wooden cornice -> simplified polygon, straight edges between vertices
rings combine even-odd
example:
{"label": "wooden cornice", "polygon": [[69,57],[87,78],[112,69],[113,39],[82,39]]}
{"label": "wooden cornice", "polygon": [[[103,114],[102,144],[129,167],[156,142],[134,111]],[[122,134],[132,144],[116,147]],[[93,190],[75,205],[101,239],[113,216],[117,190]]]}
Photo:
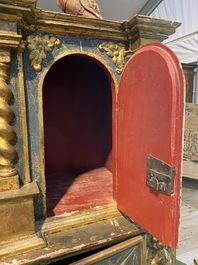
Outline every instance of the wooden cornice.
{"label": "wooden cornice", "polygon": [[25,23],[20,26],[24,29],[31,30],[31,26],[34,25],[34,30],[41,32],[45,32],[55,34],[65,35],[76,36],[95,39],[107,39],[111,40],[113,39],[119,41],[127,41],[127,34],[123,30],[122,23],[104,20],[97,19],[93,19],[68,15],[62,13],[58,13],[46,11],[39,9],[35,9],[33,14],[31,18],[27,17],[24,21]]}
{"label": "wooden cornice", "polygon": [[171,35],[175,33],[176,29],[182,24],[174,21],[172,21],[164,20],[140,15],[136,15],[129,21],[123,22],[123,25],[128,36],[130,49],[134,50],[143,45],[147,43],[154,42],[161,42],[166,39]]}
{"label": "wooden cornice", "polygon": [[74,36],[87,38],[119,41],[129,43],[129,48],[133,49],[146,43],[156,41],[162,41],[175,32],[176,28],[181,24],[175,22],[152,18],[140,15],[137,15],[128,21],[120,22],[111,21],[99,19],[93,19],[68,15],[63,13],[46,11],[36,7],[36,0],[0,0],[0,14],[1,20],[13,22],[17,22],[18,29],[36,32]]}
{"label": "wooden cornice", "polygon": [[0,4],[4,5],[3,4],[8,7],[9,6],[14,8],[15,7],[23,9],[31,9],[35,8],[37,1],[38,0],[1,0],[0,3]]}

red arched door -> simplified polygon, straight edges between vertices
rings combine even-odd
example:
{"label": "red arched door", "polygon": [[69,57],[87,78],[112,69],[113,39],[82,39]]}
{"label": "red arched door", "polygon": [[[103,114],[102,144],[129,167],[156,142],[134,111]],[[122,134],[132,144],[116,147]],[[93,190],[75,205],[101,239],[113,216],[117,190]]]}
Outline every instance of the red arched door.
{"label": "red arched door", "polygon": [[137,51],[128,62],[125,67],[121,77],[118,100],[118,129],[117,184],[117,198],[118,208],[142,227],[151,234],[166,245],[175,247],[177,245],[180,201],[180,184],[182,152],[183,102],[183,93],[184,89],[183,76],[180,64],[172,51],[162,44],[155,43],[144,46]]}

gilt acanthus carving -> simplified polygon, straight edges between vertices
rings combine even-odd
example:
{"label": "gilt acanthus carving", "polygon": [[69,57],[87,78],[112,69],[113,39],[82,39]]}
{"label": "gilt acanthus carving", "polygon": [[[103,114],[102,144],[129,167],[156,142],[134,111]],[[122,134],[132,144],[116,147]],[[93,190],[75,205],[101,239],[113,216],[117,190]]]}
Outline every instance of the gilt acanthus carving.
{"label": "gilt acanthus carving", "polygon": [[15,115],[11,108],[9,104],[13,96],[12,90],[10,88],[7,83],[8,79],[9,62],[0,62],[0,177],[4,178],[9,177],[15,176],[17,175],[17,171],[13,164],[13,162],[15,159],[17,154],[16,151],[12,145],[13,140],[14,140],[16,135],[14,130],[13,129],[10,124],[13,120],[15,116]]}
{"label": "gilt acanthus carving", "polygon": [[118,74],[121,74],[123,70],[125,63],[125,59],[128,60],[133,52],[129,50],[126,50],[126,48],[124,44],[120,42],[118,43],[108,42],[106,42],[99,45],[99,50],[106,53],[111,59],[112,57],[113,62],[116,66],[116,70]]}
{"label": "gilt acanthus carving", "polygon": [[27,48],[29,51],[29,58],[31,65],[35,70],[36,71],[41,71],[42,69],[42,64],[43,62],[46,58],[46,53],[48,53],[52,52],[55,47],[58,48],[60,48],[62,44],[61,40],[55,37],[50,37],[47,33],[46,35],[36,34],[32,34],[27,37]]}

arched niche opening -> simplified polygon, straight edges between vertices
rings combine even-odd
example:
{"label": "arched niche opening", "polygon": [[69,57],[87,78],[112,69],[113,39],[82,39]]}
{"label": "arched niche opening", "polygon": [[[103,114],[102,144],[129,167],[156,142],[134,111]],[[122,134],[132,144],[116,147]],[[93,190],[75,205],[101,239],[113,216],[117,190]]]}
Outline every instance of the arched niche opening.
{"label": "arched niche opening", "polygon": [[113,202],[112,173],[112,93],[110,80],[106,72],[99,63],[87,56],[77,55],[68,55],[59,60],[50,68],[44,80],[43,87],[43,104],[45,167],[47,216],[58,215],[73,211],[86,209],[107,204]]}

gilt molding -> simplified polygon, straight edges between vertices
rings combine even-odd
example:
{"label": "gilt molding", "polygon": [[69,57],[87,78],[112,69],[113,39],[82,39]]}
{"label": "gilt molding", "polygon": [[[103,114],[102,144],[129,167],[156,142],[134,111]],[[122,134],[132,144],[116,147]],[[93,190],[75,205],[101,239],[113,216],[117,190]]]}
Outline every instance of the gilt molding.
{"label": "gilt molding", "polygon": [[15,21],[18,25],[18,29],[23,30],[42,32],[44,33],[69,36],[77,36],[95,39],[111,40],[129,42],[129,48],[133,50],[146,43],[157,41],[162,41],[175,32],[176,28],[180,25],[180,23],[138,15],[134,16],[131,20],[122,22],[113,21],[101,19],[90,18],[73,15],[68,15],[61,12],[50,12],[36,7],[36,0],[14,0],[16,1],[8,0],[0,0],[0,17],[5,21]]}
{"label": "gilt molding", "polygon": [[0,49],[9,50],[17,49],[19,47],[22,37],[21,35],[17,33],[17,27],[16,23],[9,22],[3,21],[0,20]]}
{"label": "gilt molding", "polygon": [[124,21],[123,24],[124,31],[127,33],[129,45],[129,49],[131,50],[135,50],[141,46],[142,46],[148,43],[157,42],[161,42],[166,39],[171,35],[175,33],[176,29],[181,25],[181,23],[155,18],[150,17],[141,15],[137,15],[132,18],[132,19],[128,21]]}
{"label": "gilt molding", "polygon": [[17,8],[21,8],[23,10],[30,10],[34,8],[35,7],[38,0],[13,0],[15,1],[11,0],[1,0],[0,2],[1,2],[0,4],[3,8],[3,6],[7,7],[5,6],[9,5],[11,9],[12,5],[14,9],[14,7]]}
{"label": "gilt molding", "polygon": [[27,48],[29,51],[29,58],[31,66],[33,67],[36,72],[37,70],[37,72],[42,70],[42,64],[44,60],[45,60],[47,55],[45,54],[52,52],[54,48],[60,48],[62,44],[61,40],[60,40],[57,38],[52,36],[52,37],[47,34],[43,35],[39,34],[32,34],[27,37]]}

